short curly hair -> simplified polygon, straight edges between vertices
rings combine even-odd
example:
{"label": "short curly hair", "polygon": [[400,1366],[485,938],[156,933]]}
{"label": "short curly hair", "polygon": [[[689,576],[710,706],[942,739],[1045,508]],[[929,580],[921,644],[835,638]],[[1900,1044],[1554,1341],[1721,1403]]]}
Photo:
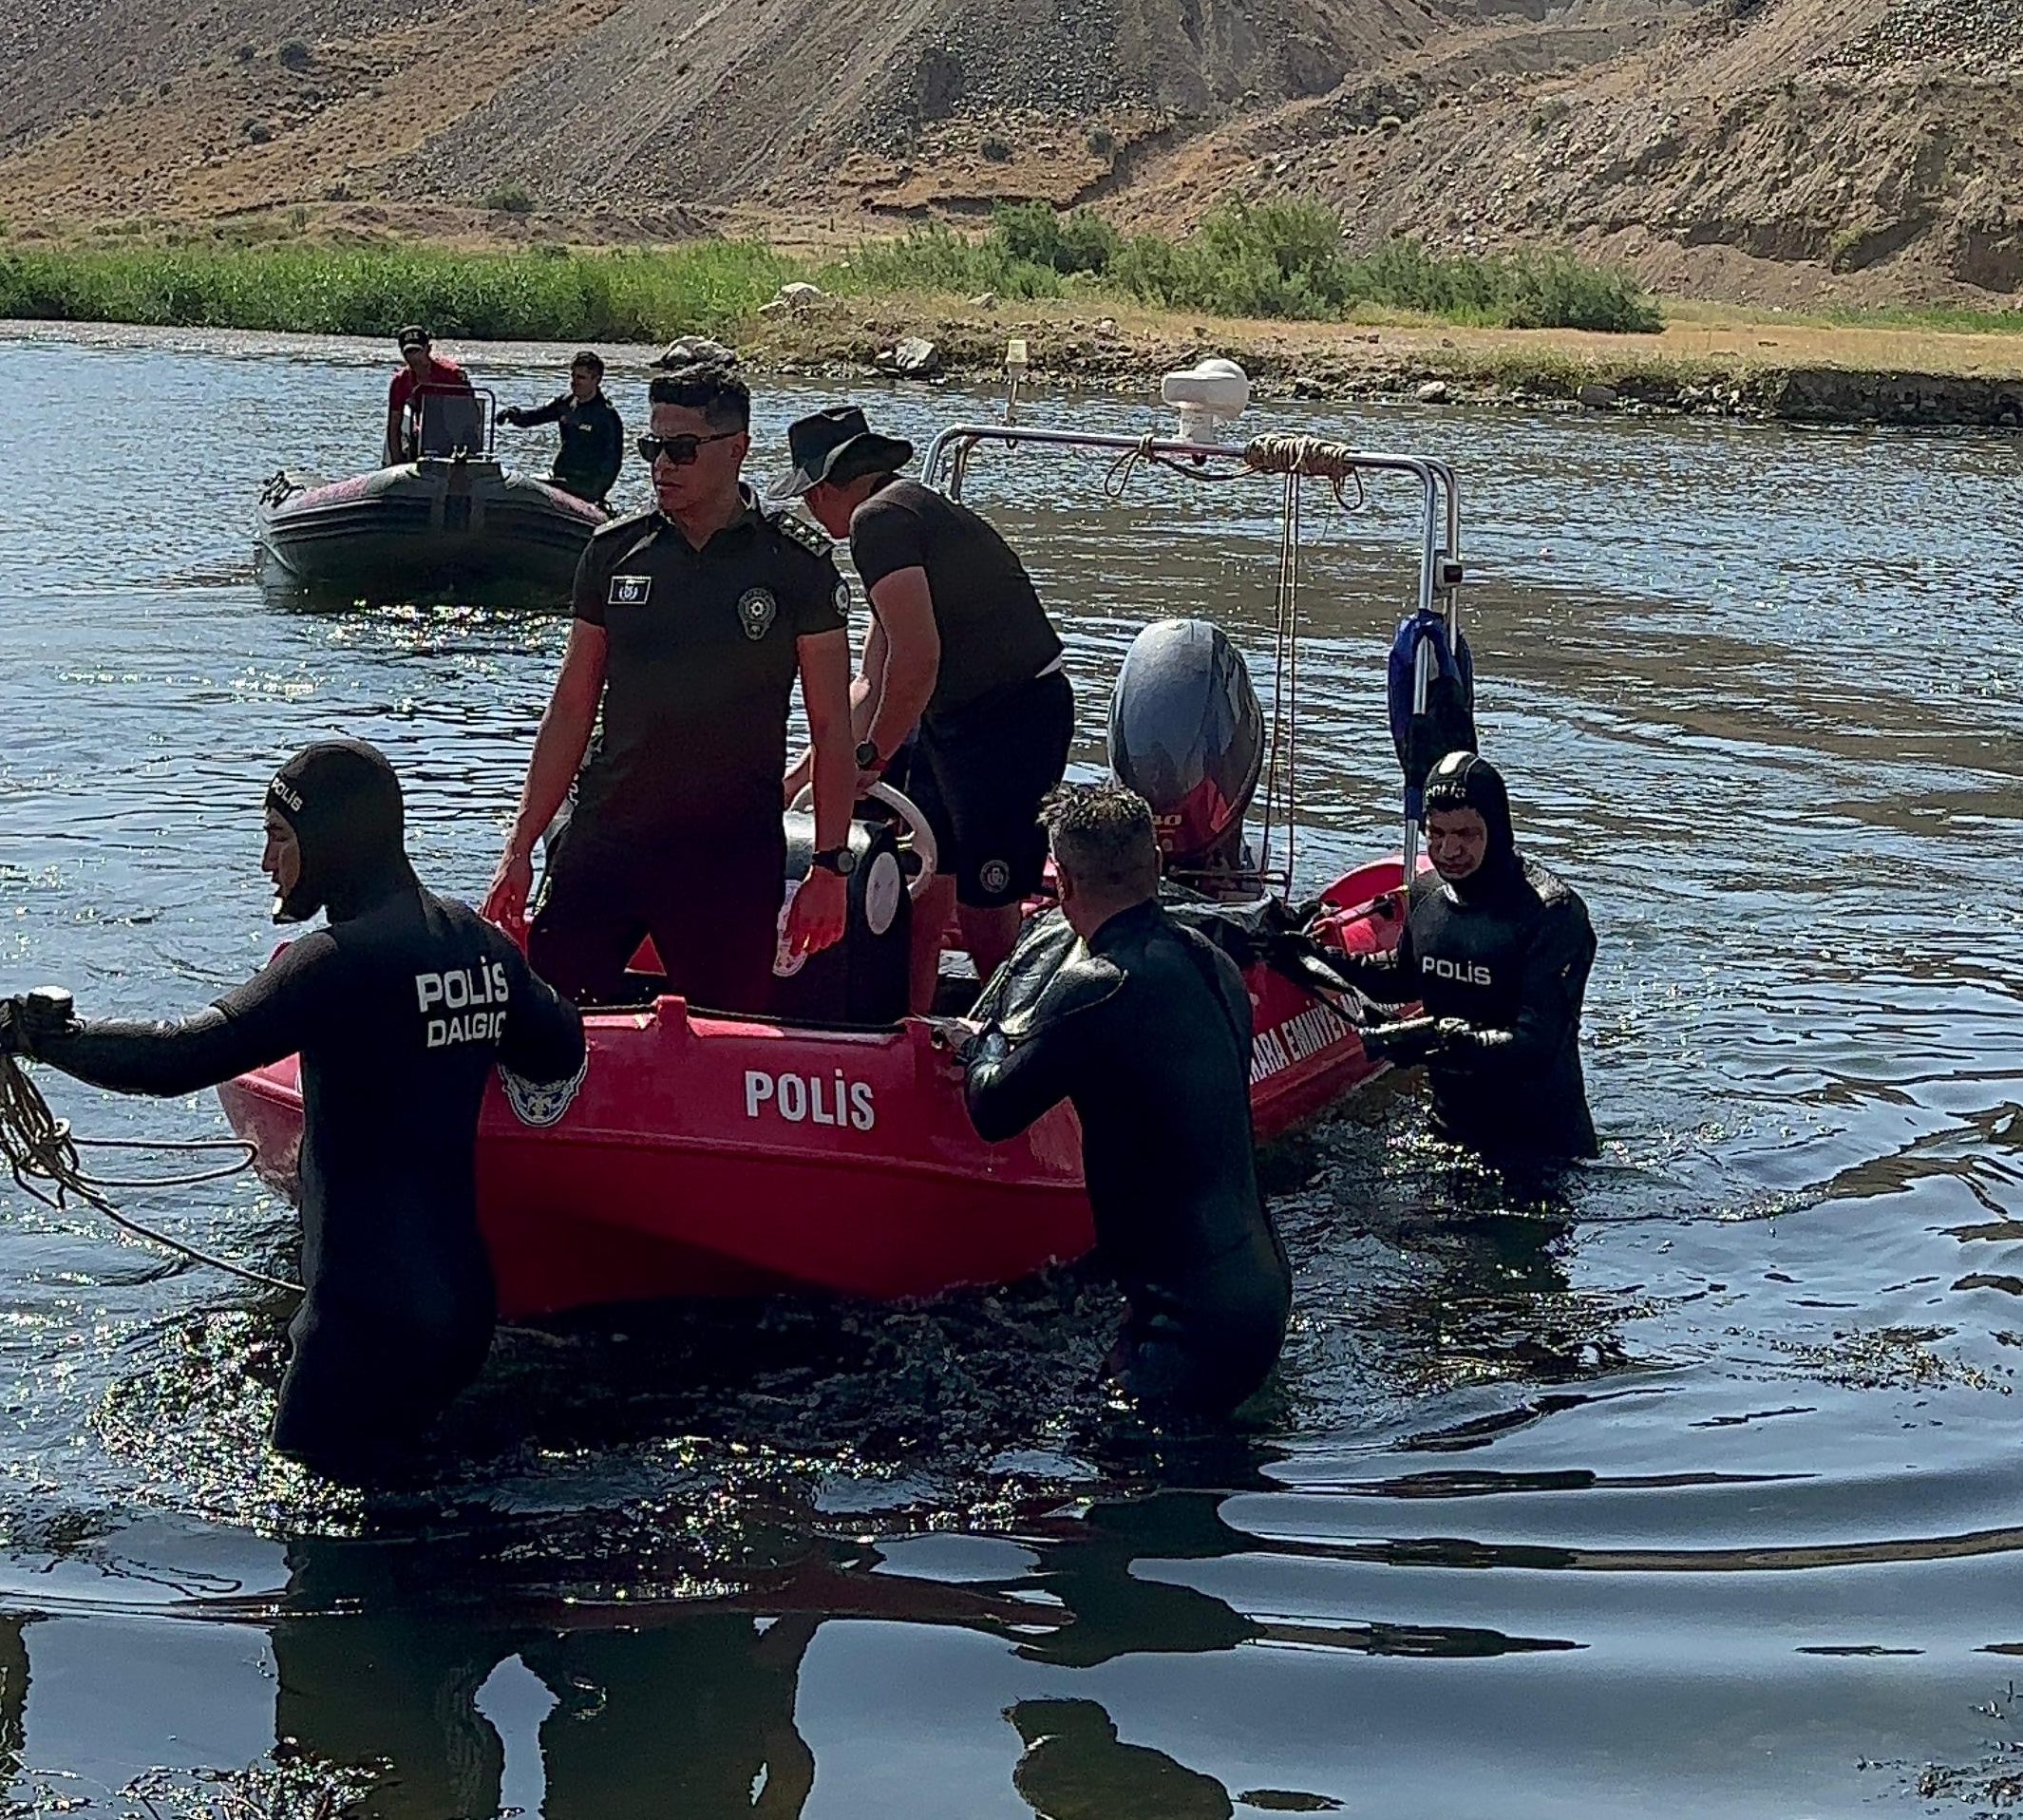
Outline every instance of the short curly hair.
{"label": "short curly hair", "polygon": [[1060,786],[1044,800],[1040,814],[1057,866],[1077,885],[1109,897],[1150,896],[1158,889],[1160,858],[1152,811],[1144,797],[1117,781],[1106,780],[1091,784]]}
{"label": "short curly hair", "polygon": [[657,373],[649,383],[649,405],[671,405],[698,409],[715,431],[748,430],[750,416],[750,391],[744,379],[728,365],[713,361],[695,361]]}

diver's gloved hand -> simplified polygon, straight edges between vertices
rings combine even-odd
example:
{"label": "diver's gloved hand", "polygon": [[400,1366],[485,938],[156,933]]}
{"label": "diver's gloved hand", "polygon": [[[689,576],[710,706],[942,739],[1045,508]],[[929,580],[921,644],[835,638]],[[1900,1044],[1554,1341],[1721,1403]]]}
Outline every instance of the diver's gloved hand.
{"label": "diver's gloved hand", "polygon": [[60,987],[43,987],[8,1001],[8,1022],[11,1029],[11,1052],[35,1058],[47,1044],[61,1037],[75,1027],[73,995]]}
{"label": "diver's gloved hand", "polygon": [[1364,1049],[1370,1056],[1403,1068],[1422,1064],[1446,1046],[1442,1024],[1459,1021],[1421,1017],[1364,1027],[1358,1032]]}
{"label": "diver's gloved hand", "polygon": [[1456,1059],[1487,1055],[1508,1045],[1513,1038],[1510,1031],[1492,1028],[1477,1028],[1459,1018],[1447,1017],[1440,1020],[1437,1026],[1438,1047],[1436,1053]]}
{"label": "diver's gloved hand", "polygon": [[1003,1062],[1010,1053],[1012,1045],[1001,1029],[992,1025],[976,1031],[955,1051],[954,1058],[957,1066],[966,1071],[977,1066],[989,1066]]}

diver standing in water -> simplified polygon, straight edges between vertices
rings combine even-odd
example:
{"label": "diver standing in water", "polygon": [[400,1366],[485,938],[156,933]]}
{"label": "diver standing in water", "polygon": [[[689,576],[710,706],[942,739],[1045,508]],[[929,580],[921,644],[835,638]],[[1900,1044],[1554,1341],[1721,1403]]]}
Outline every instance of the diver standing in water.
{"label": "diver standing in water", "polygon": [[1397,1064],[1426,1063],[1432,1090],[1432,1121],[1437,1133],[1492,1159],[1560,1160],[1594,1157],[1598,1147],[1584,1090],[1578,1043],[1584,994],[1597,945],[1586,906],[1572,887],[1516,849],[1504,779],[1486,760],[1459,750],[1443,758],[1427,776],[1424,796],[1427,853],[1436,875],[1415,882],[1406,926],[1393,955],[1329,957],[1367,995],[1383,1002],[1422,1001],[1425,1016],[1364,1031],[1365,1049]]}
{"label": "diver standing in water", "polygon": [[1211,1419],[1227,1414],[1261,1386],[1279,1356],[1290,1310],[1291,1270],[1256,1179],[1249,1084],[1253,1033],[1251,1006],[1240,970],[1203,938],[1171,920],[1157,900],[1160,862],[1151,812],[1143,798],[1115,782],[1065,787],[1049,798],[1044,814],[1060,884],[1061,915],[1034,921],[978,1005],[983,1030],[966,1046],[968,1110],[980,1136],[995,1143],[1015,1134],[1066,1097],[1081,1118],[1085,1174],[1100,1255],[1124,1288],[1131,1308],[1118,1353],[1125,1383],[1154,1411]]}
{"label": "diver standing in water", "polygon": [[22,1052],[97,1087],[166,1096],[192,1093],[299,1052],[304,1120],[299,1166],[306,1296],[290,1327],[293,1347],[273,1434],[276,1449],[335,1477],[362,1478],[412,1444],[481,1370],[496,1321],[493,1278],[475,1218],[474,1141],[480,1103],[496,1062],[536,1083],[566,1082],[585,1065],[580,1016],[530,971],[515,945],[465,906],[423,889],[405,854],[401,786],[383,755],[362,741],[331,740],[309,745],[283,767],[267,788],[264,868],[276,886],[275,920],[303,921],[325,909],[328,926],[293,939],[252,979],[181,1022],[56,1021],[38,1015],[33,999],[12,1001],[10,1024]]}

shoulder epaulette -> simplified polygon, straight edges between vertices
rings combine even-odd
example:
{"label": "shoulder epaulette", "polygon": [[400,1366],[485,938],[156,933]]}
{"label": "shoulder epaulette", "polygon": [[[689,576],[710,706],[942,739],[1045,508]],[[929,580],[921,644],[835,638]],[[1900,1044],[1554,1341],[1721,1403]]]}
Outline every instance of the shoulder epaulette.
{"label": "shoulder epaulette", "polygon": [[614,517],[596,528],[593,534],[593,539],[602,538],[630,529],[634,530],[642,528],[657,516],[657,508],[650,508],[645,510]]}
{"label": "shoulder epaulette", "polygon": [[825,559],[832,558],[834,545],[826,533],[791,511],[767,519],[775,530],[787,540],[812,555]]}

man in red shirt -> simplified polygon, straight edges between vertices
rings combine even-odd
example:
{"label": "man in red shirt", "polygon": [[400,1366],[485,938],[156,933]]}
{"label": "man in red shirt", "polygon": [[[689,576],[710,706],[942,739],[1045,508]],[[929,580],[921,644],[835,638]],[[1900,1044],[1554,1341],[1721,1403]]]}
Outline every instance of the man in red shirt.
{"label": "man in red shirt", "polygon": [[398,332],[397,342],[405,365],[390,382],[384,462],[389,467],[414,457],[407,419],[415,393],[421,387],[444,388],[466,392],[472,390],[469,380],[458,363],[432,354],[430,340],[424,327],[410,324]]}

